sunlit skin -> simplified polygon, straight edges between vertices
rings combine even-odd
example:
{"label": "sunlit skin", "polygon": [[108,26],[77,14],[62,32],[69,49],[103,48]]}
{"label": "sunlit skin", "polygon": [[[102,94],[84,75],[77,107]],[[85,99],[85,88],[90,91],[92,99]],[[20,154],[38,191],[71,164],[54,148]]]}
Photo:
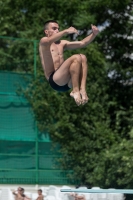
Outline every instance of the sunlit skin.
{"label": "sunlit skin", "polygon": [[74,199],[75,200],[86,200],[85,196],[84,195],[80,195],[76,193],[70,193],[70,197],[71,195]]}
{"label": "sunlit skin", "polygon": [[45,32],[46,37],[43,37],[40,41],[39,49],[40,53],[41,60],[45,75],[46,79],[48,80],[50,76],[53,71],[57,70],[54,74],[53,79],[55,83],[61,86],[68,84],[68,86],[73,89],[72,90],[70,94],[70,96],[74,98],[75,101],[78,106],[82,104],[83,105],[87,103],[88,101],[88,97],[86,91],[86,83],[88,67],[87,62],[86,56],[82,54],[76,54],[70,57],[66,60],[64,60],[64,56],[63,54],[64,50],[82,48],[86,46],[93,41],[96,36],[99,32],[98,28],[96,26],[92,25],[91,26],[92,30],[92,34],[91,34],[82,40],[80,41],[72,41],[72,42],[65,40],[61,40],[62,37],[68,34],[74,34],[72,33],[78,34],[78,31],[73,27],[71,27],[62,31],[59,31],[59,27],[58,23],[50,22],[44,32]]}
{"label": "sunlit skin", "polygon": [[15,200],[24,200],[24,197],[22,195],[22,191],[20,186],[17,190],[18,191],[13,191],[13,193],[15,196]]}
{"label": "sunlit skin", "polygon": [[24,200],[31,200],[31,198],[30,198],[24,194],[24,189],[22,187],[21,192],[22,193],[20,193]]}
{"label": "sunlit skin", "polygon": [[42,191],[38,190],[38,196],[36,200],[44,200],[44,195],[42,195]]}

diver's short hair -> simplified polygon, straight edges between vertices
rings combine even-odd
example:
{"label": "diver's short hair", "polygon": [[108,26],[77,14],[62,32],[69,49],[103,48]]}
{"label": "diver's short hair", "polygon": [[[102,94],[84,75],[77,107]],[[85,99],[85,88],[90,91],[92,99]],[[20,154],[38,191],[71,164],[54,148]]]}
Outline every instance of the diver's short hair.
{"label": "diver's short hair", "polygon": [[57,24],[59,23],[55,20],[49,20],[45,22],[44,25],[44,30],[46,30],[49,23],[57,23]]}

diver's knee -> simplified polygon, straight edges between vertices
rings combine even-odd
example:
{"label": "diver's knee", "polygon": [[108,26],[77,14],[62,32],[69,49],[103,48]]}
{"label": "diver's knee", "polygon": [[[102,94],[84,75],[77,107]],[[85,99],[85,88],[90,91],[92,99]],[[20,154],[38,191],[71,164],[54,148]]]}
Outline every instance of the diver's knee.
{"label": "diver's knee", "polygon": [[82,61],[83,62],[87,62],[87,58],[84,54],[80,54]]}
{"label": "diver's knee", "polygon": [[76,54],[72,56],[72,59],[74,63],[75,61],[81,64],[82,63],[82,59],[80,55],[78,54]]}

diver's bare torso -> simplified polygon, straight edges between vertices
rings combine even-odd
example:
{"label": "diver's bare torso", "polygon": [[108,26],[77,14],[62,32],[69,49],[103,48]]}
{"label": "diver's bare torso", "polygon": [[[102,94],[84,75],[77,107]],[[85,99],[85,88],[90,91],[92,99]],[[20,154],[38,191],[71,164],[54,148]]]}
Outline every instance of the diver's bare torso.
{"label": "diver's bare torso", "polygon": [[41,60],[42,65],[46,79],[49,79],[49,77],[53,71],[57,70],[62,64],[64,61],[63,50],[64,52],[65,42],[66,44],[65,40],[60,40],[59,42],[53,43],[50,45],[45,45],[41,44],[41,40],[40,42],[39,49]]}

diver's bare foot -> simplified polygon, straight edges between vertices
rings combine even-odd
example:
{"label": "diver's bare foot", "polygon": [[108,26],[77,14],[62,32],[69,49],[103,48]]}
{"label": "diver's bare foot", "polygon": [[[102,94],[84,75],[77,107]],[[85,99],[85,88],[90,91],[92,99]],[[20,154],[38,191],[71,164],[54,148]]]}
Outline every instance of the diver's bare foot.
{"label": "diver's bare foot", "polygon": [[82,99],[82,105],[83,105],[87,103],[89,99],[87,95],[86,91],[80,90],[80,92]]}
{"label": "diver's bare foot", "polygon": [[71,97],[74,98],[74,93],[73,90],[70,94]]}
{"label": "diver's bare foot", "polygon": [[80,92],[73,92],[73,90],[70,94],[70,96],[74,98],[75,101],[78,106],[82,104],[82,100],[81,97]]}

